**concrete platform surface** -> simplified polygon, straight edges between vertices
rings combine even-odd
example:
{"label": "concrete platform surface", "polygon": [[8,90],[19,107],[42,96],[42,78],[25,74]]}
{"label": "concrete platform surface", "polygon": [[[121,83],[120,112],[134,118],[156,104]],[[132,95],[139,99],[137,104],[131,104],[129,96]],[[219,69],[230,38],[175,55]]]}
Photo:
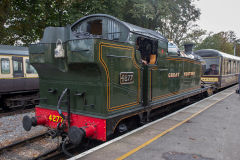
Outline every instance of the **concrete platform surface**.
{"label": "concrete platform surface", "polygon": [[85,153],[70,159],[93,160],[110,160],[114,159],[139,160],[147,160],[145,159],[154,160],[240,160],[240,96],[234,92],[237,86],[233,86],[208,98],[194,104],[187,108],[182,110],[146,127],[105,146],[99,149],[95,149],[95,151],[86,155]]}

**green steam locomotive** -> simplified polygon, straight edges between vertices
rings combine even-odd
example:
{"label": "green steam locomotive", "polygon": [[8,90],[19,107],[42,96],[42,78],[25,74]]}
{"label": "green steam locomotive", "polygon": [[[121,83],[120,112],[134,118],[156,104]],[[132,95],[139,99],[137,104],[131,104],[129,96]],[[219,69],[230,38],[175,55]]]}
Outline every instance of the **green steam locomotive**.
{"label": "green steam locomotive", "polygon": [[168,52],[168,40],[159,33],[151,30],[142,28],[122,21],[114,17],[103,14],[94,14],[82,18],[73,24],[65,27],[49,27],[45,29],[44,35],[40,43],[30,46],[30,62],[36,69],[39,75],[40,95],[40,103],[36,108],[36,116],[31,118],[26,115],[23,120],[23,126],[25,130],[29,131],[32,126],[43,125],[51,128],[55,135],[61,135],[64,137],[68,137],[73,144],[80,144],[83,138],[88,138],[106,141],[114,132],[118,131],[123,132],[133,123],[140,123],[148,120],[155,110],[167,104],[175,102],[198,94],[207,90],[201,86],[201,71],[202,69],[200,59],[196,57],[190,58],[187,56],[183,56],[177,52]]}

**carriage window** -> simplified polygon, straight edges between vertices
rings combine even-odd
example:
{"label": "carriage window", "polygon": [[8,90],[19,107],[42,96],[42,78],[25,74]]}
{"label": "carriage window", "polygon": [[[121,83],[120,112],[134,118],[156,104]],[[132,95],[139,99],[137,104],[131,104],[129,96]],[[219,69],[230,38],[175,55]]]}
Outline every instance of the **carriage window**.
{"label": "carriage window", "polygon": [[225,60],[225,67],[224,65],[225,69],[225,74],[228,74],[228,60]]}
{"label": "carriage window", "polygon": [[222,60],[222,64],[221,69],[222,67],[221,71],[222,69],[222,75],[224,75],[225,74],[224,63],[225,62],[223,58]]}
{"label": "carriage window", "polygon": [[219,73],[219,58],[210,57],[208,58],[204,58],[204,59],[206,62],[206,70],[204,74],[205,75],[218,75]]}
{"label": "carriage window", "polygon": [[8,58],[2,58],[1,61],[1,73],[4,74],[9,74],[10,72],[10,62]]}
{"label": "carriage window", "polygon": [[238,64],[239,66],[238,61],[236,61],[236,73],[240,72],[238,70]]}
{"label": "carriage window", "polygon": [[235,72],[235,64],[233,60],[232,63],[232,67],[231,65],[232,68],[231,70],[233,75]]}
{"label": "carriage window", "polygon": [[229,60],[228,63],[228,72],[226,73],[231,74],[231,60]]}
{"label": "carriage window", "polygon": [[239,73],[239,62],[237,62],[237,73]]}
{"label": "carriage window", "polygon": [[26,59],[25,63],[26,65],[26,73],[31,74],[36,74],[37,73],[33,66],[30,64],[29,59]]}
{"label": "carriage window", "polygon": [[87,23],[87,32],[93,35],[102,35],[102,20],[94,20]]}
{"label": "carriage window", "polygon": [[13,72],[16,73],[22,73],[23,71],[22,65],[23,67],[22,61],[13,60]]}

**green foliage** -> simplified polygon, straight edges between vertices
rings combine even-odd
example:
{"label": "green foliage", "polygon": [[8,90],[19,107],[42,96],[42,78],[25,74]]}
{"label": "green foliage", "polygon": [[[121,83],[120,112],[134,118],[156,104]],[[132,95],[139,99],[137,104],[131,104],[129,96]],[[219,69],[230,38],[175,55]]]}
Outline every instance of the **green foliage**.
{"label": "green foliage", "polygon": [[69,18],[69,22],[72,23],[79,19],[80,18],[87,15],[101,13],[105,14],[109,14],[116,17],[121,18],[121,14],[122,15],[119,10],[119,8],[122,8],[125,4],[126,0],[120,0],[122,1],[116,0],[74,0],[71,2],[71,6],[69,10],[68,9]]}
{"label": "green foliage", "polygon": [[8,3],[7,7],[4,12],[6,14],[1,22],[1,26],[3,29],[3,35],[1,35],[0,43],[12,45],[22,43],[26,45],[40,39],[40,38],[43,33],[44,28],[48,26],[60,26],[65,25],[68,21],[68,16],[66,10],[70,7],[68,4],[70,0],[55,0],[57,1],[47,0],[5,0],[5,2],[3,1],[0,3]]}
{"label": "green foliage", "polygon": [[197,41],[197,39],[206,33],[206,31],[199,29],[197,25],[193,23],[199,19],[200,13],[199,9],[198,9],[193,5],[192,0],[127,0],[123,9],[123,20],[145,28],[148,28],[153,30],[157,30],[161,33],[167,38],[172,40],[179,45],[183,41],[190,40]]}
{"label": "green foliage", "polygon": [[114,0],[2,0],[0,3],[0,43],[5,44],[10,44],[10,45],[22,43],[27,46],[31,43],[33,43],[40,39],[43,34],[44,29],[48,26],[64,26],[68,24],[71,24],[80,18],[89,14],[102,13],[114,16],[124,21],[146,28],[157,30],[163,34],[163,35],[179,44],[184,41],[189,40],[197,41],[197,39],[206,33],[193,23],[200,17],[200,11],[193,4],[193,0]]}
{"label": "green foliage", "polygon": [[[191,37],[187,35],[189,34],[193,34],[195,35],[195,37],[199,35],[195,34],[198,29],[197,26],[194,22],[199,19],[200,15],[200,11],[193,4],[191,0],[169,0],[168,3],[170,14],[169,12],[168,16],[163,19],[163,27],[159,28],[160,32],[164,34],[167,37],[173,40],[175,43],[179,45],[182,41],[189,39]],[[200,34],[203,31],[199,31]]]}
{"label": "green foliage", "polygon": [[166,0],[127,0],[124,7],[123,8],[123,19],[138,26],[139,26],[150,29],[155,29],[160,25],[161,27],[162,23],[162,18],[167,16],[168,12],[168,1]]}
{"label": "green foliage", "polygon": [[203,40],[203,42],[196,46],[195,50],[202,49],[215,49],[226,53],[233,54],[234,54],[234,43],[236,39],[236,34],[232,31],[228,31],[230,32],[220,32],[216,34],[212,35],[210,35]]}
{"label": "green foliage", "polygon": [[196,25],[197,26],[193,26],[190,33],[186,34],[186,35],[181,42],[181,46],[182,45],[186,43],[190,43],[189,42],[191,43],[198,44],[203,41],[203,36],[206,35],[207,31],[202,29],[201,29]]}
{"label": "green foliage", "polygon": [[4,25],[8,17],[10,5],[10,0],[1,0],[0,3],[0,39],[2,39],[2,38],[7,36],[8,33],[7,32]]}

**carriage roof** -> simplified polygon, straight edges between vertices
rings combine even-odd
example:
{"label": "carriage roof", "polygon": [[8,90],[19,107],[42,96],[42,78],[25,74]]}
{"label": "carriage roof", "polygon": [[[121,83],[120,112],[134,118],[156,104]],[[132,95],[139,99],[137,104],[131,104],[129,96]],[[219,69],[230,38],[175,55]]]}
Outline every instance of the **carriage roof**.
{"label": "carriage roof", "polygon": [[231,55],[217,50],[211,49],[204,49],[196,51],[194,53],[202,57],[223,57],[225,58],[239,60],[240,62],[240,57]]}
{"label": "carriage roof", "polygon": [[29,55],[28,48],[26,47],[13,46],[7,45],[0,45],[0,55],[24,55],[28,56]]}

